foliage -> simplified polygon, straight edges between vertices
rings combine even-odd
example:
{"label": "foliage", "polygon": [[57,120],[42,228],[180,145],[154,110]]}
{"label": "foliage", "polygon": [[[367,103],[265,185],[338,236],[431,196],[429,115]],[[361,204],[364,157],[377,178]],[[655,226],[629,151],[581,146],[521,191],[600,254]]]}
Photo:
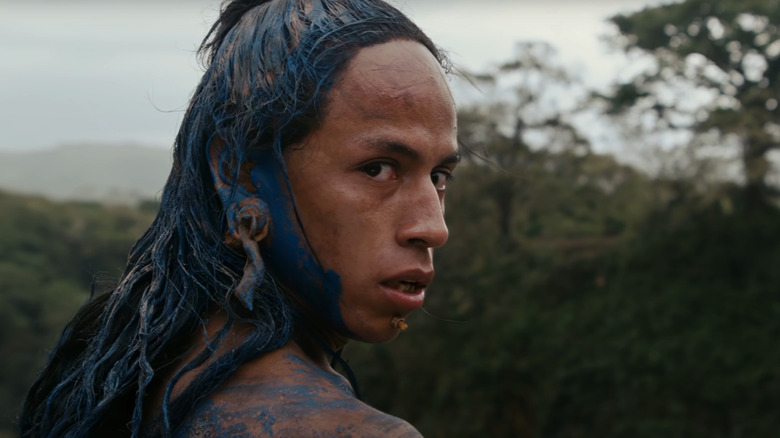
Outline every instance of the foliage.
{"label": "foliage", "polygon": [[0,437],[3,429],[10,431],[24,395],[40,369],[63,328],[76,310],[88,297],[92,289],[104,289],[121,274],[129,247],[151,221],[153,214],[128,208],[106,207],[91,203],[56,203],[39,198],[25,197],[0,193],[0,355],[4,358],[0,366],[0,410],[5,413],[0,421]]}
{"label": "foliage", "polygon": [[668,140],[670,130],[719,134],[717,140],[702,143],[708,148],[723,149],[730,141],[738,143],[737,156],[741,165],[741,173],[751,205],[763,204],[778,195],[777,187],[770,185],[769,179],[773,172],[771,152],[780,149],[780,110],[777,105],[780,92],[780,0],[687,0],[680,3],[667,4],[611,18],[621,34],[615,40],[628,52],[650,53],[655,61],[652,66],[621,84],[617,85],[609,97],[609,113],[626,115],[636,126],[649,124],[649,130],[663,130]]}

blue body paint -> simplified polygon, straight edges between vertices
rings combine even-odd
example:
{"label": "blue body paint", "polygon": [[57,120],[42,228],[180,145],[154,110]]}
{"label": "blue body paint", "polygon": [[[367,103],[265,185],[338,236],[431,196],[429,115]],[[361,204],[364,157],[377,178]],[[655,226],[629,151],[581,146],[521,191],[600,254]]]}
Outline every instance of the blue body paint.
{"label": "blue body paint", "polygon": [[[375,410],[357,400],[350,391],[343,377],[322,370],[296,354],[285,354],[286,368],[295,373],[295,377],[287,378],[283,375],[276,375],[229,385],[221,388],[208,399],[200,401],[188,414],[172,436],[179,437],[209,437],[222,438],[314,436],[346,438],[352,436],[370,437],[405,436],[419,438],[420,434],[402,420]],[[147,433],[154,437],[156,428],[149,428]]]}
{"label": "blue body paint", "polygon": [[262,426],[263,433],[269,436],[273,436],[274,432],[273,427],[276,422],[276,418],[274,416],[269,410],[263,409],[255,416],[255,420],[260,422]]}
{"label": "blue body paint", "polygon": [[256,187],[259,197],[264,200],[268,206],[271,218],[270,229],[266,244],[261,247],[263,258],[273,275],[307,303],[332,326],[343,334],[350,334],[340,313],[339,302],[342,291],[339,275],[335,272],[324,268],[313,253],[305,237],[305,232],[301,227],[290,192],[289,182],[280,151],[269,148],[251,151],[248,158],[254,165],[251,172],[252,183]]}
{"label": "blue body paint", "polygon": [[[200,415],[191,420],[184,423],[180,429],[178,429],[174,435],[175,438],[203,437],[228,438],[252,438],[254,435],[249,432],[245,422],[224,421],[229,420],[225,406],[221,406],[209,401],[203,403],[197,411]],[[230,413],[234,417],[240,417],[242,413]]]}

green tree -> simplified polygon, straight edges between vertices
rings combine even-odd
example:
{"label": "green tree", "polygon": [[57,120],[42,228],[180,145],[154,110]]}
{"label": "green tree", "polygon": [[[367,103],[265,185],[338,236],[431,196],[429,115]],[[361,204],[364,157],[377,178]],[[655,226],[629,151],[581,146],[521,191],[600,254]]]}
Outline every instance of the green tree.
{"label": "green tree", "polygon": [[[482,167],[484,171],[471,173],[469,177],[481,179],[476,185],[483,191],[480,196],[493,202],[497,238],[509,248],[524,234],[540,234],[536,213],[525,207],[529,203],[544,201],[535,197],[541,181],[535,173],[545,166],[560,176],[571,177],[568,166],[591,155],[590,142],[581,132],[576,123],[576,116],[581,110],[588,92],[572,72],[556,63],[556,50],[546,42],[518,43],[513,58],[489,71],[469,76],[484,94],[475,104],[463,107],[459,114],[459,135],[462,144],[478,153],[472,155],[466,154],[468,165]],[[530,222],[522,226],[519,222]]]}
{"label": "green tree", "polygon": [[780,193],[769,183],[773,170],[771,152],[780,149],[780,113],[777,106],[780,93],[780,0],[687,0],[683,2],[652,7],[635,13],[615,16],[611,19],[621,34],[614,41],[629,53],[636,52],[652,55],[654,62],[640,73],[616,87],[610,95],[610,112],[620,114],[633,114],[635,126],[650,124],[651,129],[669,130],[688,131],[696,134],[715,133],[714,137],[697,143],[706,146],[735,144],[749,206],[764,205]]}
{"label": "green tree", "polygon": [[42,198],[11,195],[0,192],[0,358],[0,421],[0,437],[11,436],[15,420],[25,394],[40,370],[61,332],[76,310],[89,296],[91,291],[101,292],[110,287],[110,283],[118,278],[124,266],[129,248],[153,219],[154,208],[151,203],[141,210],[124,207],[108,207],[93,203],[53,202]]}

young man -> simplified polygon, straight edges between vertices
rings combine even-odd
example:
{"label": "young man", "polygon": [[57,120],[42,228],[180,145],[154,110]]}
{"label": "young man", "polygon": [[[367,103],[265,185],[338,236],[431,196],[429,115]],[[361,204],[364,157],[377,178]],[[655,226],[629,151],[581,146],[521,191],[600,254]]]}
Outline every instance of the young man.
{"label": "young man", "polygon": [[350,384],[330,367],[349,339],[376,342],[392,340],[405,326],[404,317],[422,305],[426,288],[433,278],[432,250],[448,240],[443,215],[445,187],[458,161],[455,110],[442,67],[443,57],[427,37],[401,13],[379,0],[237,0],[227,3],[201,49],[208,54],[208,68],[192,100],[176,141],[175,160],[156,221],[132,250],[126,271],[117,289],[88,303],[67,327],[44,372],[29,393],[20,421],[22,436],[420,436],[407,422],[380,412],[359,401]]}

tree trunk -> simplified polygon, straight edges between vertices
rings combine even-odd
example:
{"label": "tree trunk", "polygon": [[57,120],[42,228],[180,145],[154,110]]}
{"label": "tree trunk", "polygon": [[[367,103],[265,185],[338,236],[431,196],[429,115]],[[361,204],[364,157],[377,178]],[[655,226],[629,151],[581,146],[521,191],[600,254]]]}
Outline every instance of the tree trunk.
{"label": "tree trunk", "polygon": [[769,150],[771,145],[766,144],[766,141],[757,141],[757,139],[751,139],[747,138],[743,140],[743,149],[742,160],[744,169],[745,183],[745,196],[746,210],[751,211],[760,210],[769,205],[771,195],[771,191],[767,184],[767,178],[771,165],[766,155]]}

